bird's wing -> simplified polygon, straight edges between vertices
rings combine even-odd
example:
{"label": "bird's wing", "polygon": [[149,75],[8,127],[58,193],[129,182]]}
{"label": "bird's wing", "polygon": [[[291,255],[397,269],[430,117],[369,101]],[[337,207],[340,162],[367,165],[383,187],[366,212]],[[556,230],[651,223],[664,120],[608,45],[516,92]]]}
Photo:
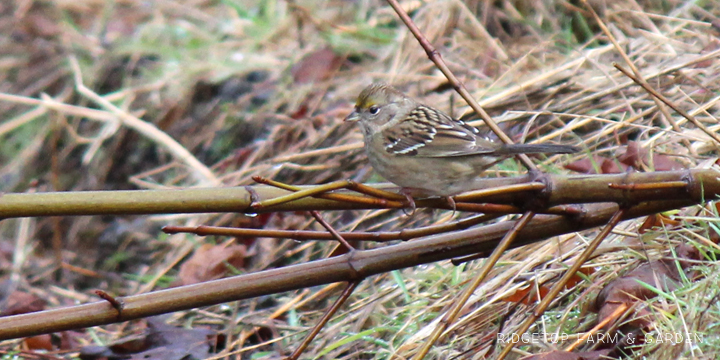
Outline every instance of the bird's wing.
{"label": "bird's wing", "polygon": [[459,120],[455,120],[446,114],[423,105],[419,105],[409,113],[406,119],[381,131],[387,152],[397,155],[408,155],[422,157],[450,157],[492,153],[495,150],[488,141],[479,137],[476,129]]}

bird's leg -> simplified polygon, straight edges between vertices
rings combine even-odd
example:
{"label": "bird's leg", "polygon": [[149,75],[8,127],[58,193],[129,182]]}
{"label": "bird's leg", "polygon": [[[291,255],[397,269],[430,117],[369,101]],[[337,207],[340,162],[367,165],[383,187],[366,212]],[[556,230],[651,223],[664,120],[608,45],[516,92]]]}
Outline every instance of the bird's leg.
{"label": "bird's leg", "polygon": [[414,193],[414,189],[410,188],[401,188],[400,193],[401,194],[405,196],[405,201],[408,206],[410,209],[410,213],[406,212],[406,207],[403,208],[403,212],[407,215],[409,216],[413,216],[415,212],[416,208],[416,204],[413,197],[412,196],[413,191]]}
{"label": "bird's leg", "polygon": [[445,200],[452,209],[453,210],[453,214],[452,214],[453,216],[456,211],[456,203],[453,197],[454,196],[445,196],[444,198]]}

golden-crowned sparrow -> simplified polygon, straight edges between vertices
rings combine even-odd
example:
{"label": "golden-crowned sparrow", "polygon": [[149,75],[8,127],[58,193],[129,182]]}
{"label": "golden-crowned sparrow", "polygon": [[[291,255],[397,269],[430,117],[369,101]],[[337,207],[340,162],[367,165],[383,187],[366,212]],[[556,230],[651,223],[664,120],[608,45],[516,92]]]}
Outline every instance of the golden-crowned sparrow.
{"label": "golden-crowned sparrow", "polygon": [[579,151],[577,147],[566,145],[534,144],[497,144],[478,135],[477,129],[438,110],[417,102],[391,86],[384,84],[372,84],[363,90],[358,97],[354,111],[344,120],[358,122],[364,136],[365,148],[371,165],[380,175],[411,193],[426,196],[449,196],[480,188],[479,175],[492,165],[514,154],[527,153],[573,153]]}

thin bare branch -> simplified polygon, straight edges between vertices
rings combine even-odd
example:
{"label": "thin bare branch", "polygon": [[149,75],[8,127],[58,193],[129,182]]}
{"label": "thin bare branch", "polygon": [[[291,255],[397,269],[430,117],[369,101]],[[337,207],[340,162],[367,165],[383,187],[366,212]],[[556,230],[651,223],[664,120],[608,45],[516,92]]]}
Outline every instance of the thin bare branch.
{"label": "thin bare branch", "polygon": [[476,276],[467,286],[460,297],[454,302],[452,307],[443,317],[413,359],[420,360],[424,358],[431,348],[445,331],[458,317],[462,309],[476,289],[490,272],[501,256],[508,248],[516,238],[518,234],[529,222],[536,215],[532,212],[526,212],[513,226],[505,235],[495,248],[491,254],[486,260]]}
{"label": "thin bare branch", "polygon": [[[451,84],[455,89],[486,124],[504,143],[509,144],[513,143],[512,139],[505,134],[490,116],[477,102],[465,87],[446,65],[442,58],[440,53],[434,48],[405,11],[396,0],[387,0],[388,2],[425,50],[428,57],[446,77]],[[518,153],[517,157],[528,170],[537,170],[537,168],[527,155]]]}
{"label": "thin bare branch", "polygon": [[[537,319],[539,319],[552,302],[562,290],[568,282],[576,273],[580,268],[589,258],[611,231],[624,217],[626,210],[620,209],[612,215],[607,224],[597,236],[589,243],[587,247],[576,261],[564,274],[562,278],[553,286],[534,310],[532,314],[526,318],[523,322],[515,331],[520,335],[524,334]],[[511,342],[498,354],[498,360],[504,359],[514,347],[515,343]]]}

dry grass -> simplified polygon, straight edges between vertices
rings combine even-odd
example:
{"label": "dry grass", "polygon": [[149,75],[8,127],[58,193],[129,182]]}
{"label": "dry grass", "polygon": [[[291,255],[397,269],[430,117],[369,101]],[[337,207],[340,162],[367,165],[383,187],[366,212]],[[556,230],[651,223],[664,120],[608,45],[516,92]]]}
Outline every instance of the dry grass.
{"label": "dry grass", "polygon": [[[360,90],[372,81],[388,81],[427,103],[459,116],[470,114],[389,7],[381,1],[183,1],[50,1],[0,5],[0,112],[0,178],[5,192],[250,185],[255,174],[294,184],[316,184],[347,178],[368,182],[379,181],[365,163],[359,131],[341,121]],[[562,165],[596,154],[614,157],[631,139],[653,153],[667,154],[686,167],[712,166],[717,159],[717,143],[671,110],[677,129],[662,115],[652,97],[610,65],[613,61],[628,67],[588,15],[566,2],[515,1],[489,2],[432,1],[402,3],[464,84],[515,140],[580,144],[583,154],[543,159],[541,169],[562,173]],[[303,213],[248,217],[238,214],[120,218],[75,218],[2,221],[0,269],[10,276],[12,249],[29,256],[19,265],[20,289],[42,295],[54,307],[72,300],[89,301],[89,291],[97,287],[128,295],[165,286],[180,264],[202,242],[225,239],[198,239],[183,235],[161,236],[157,228],[166,223],[257,226],[284,229],[322,229]],[[719,7],[714,2],[642,4],[632,1],[593,2],[625,52],[651,85],[714,131],[718,131],[720,81]],[[477,260],[455,268],[447,261],[368,278],[305,353],[305,358],[398,359],[410,357],[482,262]],[[433,359],[481,359],[486,355],[503,319],[503,332],[510,333],[532,308],[501,300],[518,289],[554,281],[595,234],[591,230],[508,251],[466,307],[463,317],[431,352]],[[241,358],[275,358],[292,350],[338,293],[338,285],[172,315],[172,322],[232,331],[226,351]],[[676,241],[701,245],[711,261],[715,250],[706,239],[717,233],[716,213],[704,211],[705,221],[688,220],[682,229],[638,235],[638,221],[623,222],[586,267],[594,269],[587,279],[565,293],[531,332],[576,334],[591,328],[594,315],[585,309],[604,283],[644,260],[665,256]],[[637,351],[655,359],[718,357],[717,264],[709,261],[698,264],[701,280],[689,280],[675,293],[649,300],[657,333],[704,333],[704,342],[678,345],[658,342]],[[390,230],[449,221],[464,215],[420,210],[411,218],[398,211],[332,212],[323,215],[339,230]],[[332,252],[329,243],[239,238],[251,248],[244,272],[320,258]],[[61,239],[64,262],[100,272],[99,278],[68,271],[57,286],[43,278],[52,268],[52,238]],[[110,343],[132,330],[120,325],[106,327],[96,337]],[[517,351],[533,353],[561,346],[537,339]],[[499,165],[493,173],[510,177],[522,169],[513,159]],[[105,103],[75,89],[78,76],[90,91],[101,95]],[[91,335],[75,335],[79,344],[95,343]],[[677,215],[695,215],[699,209],[685,209]],[[251,329],[260,323],[263,331],[251,336]],[[292,301],[300,301],[277,314],[273,313]],[[318,53],[332,48],[333,56]]]}

